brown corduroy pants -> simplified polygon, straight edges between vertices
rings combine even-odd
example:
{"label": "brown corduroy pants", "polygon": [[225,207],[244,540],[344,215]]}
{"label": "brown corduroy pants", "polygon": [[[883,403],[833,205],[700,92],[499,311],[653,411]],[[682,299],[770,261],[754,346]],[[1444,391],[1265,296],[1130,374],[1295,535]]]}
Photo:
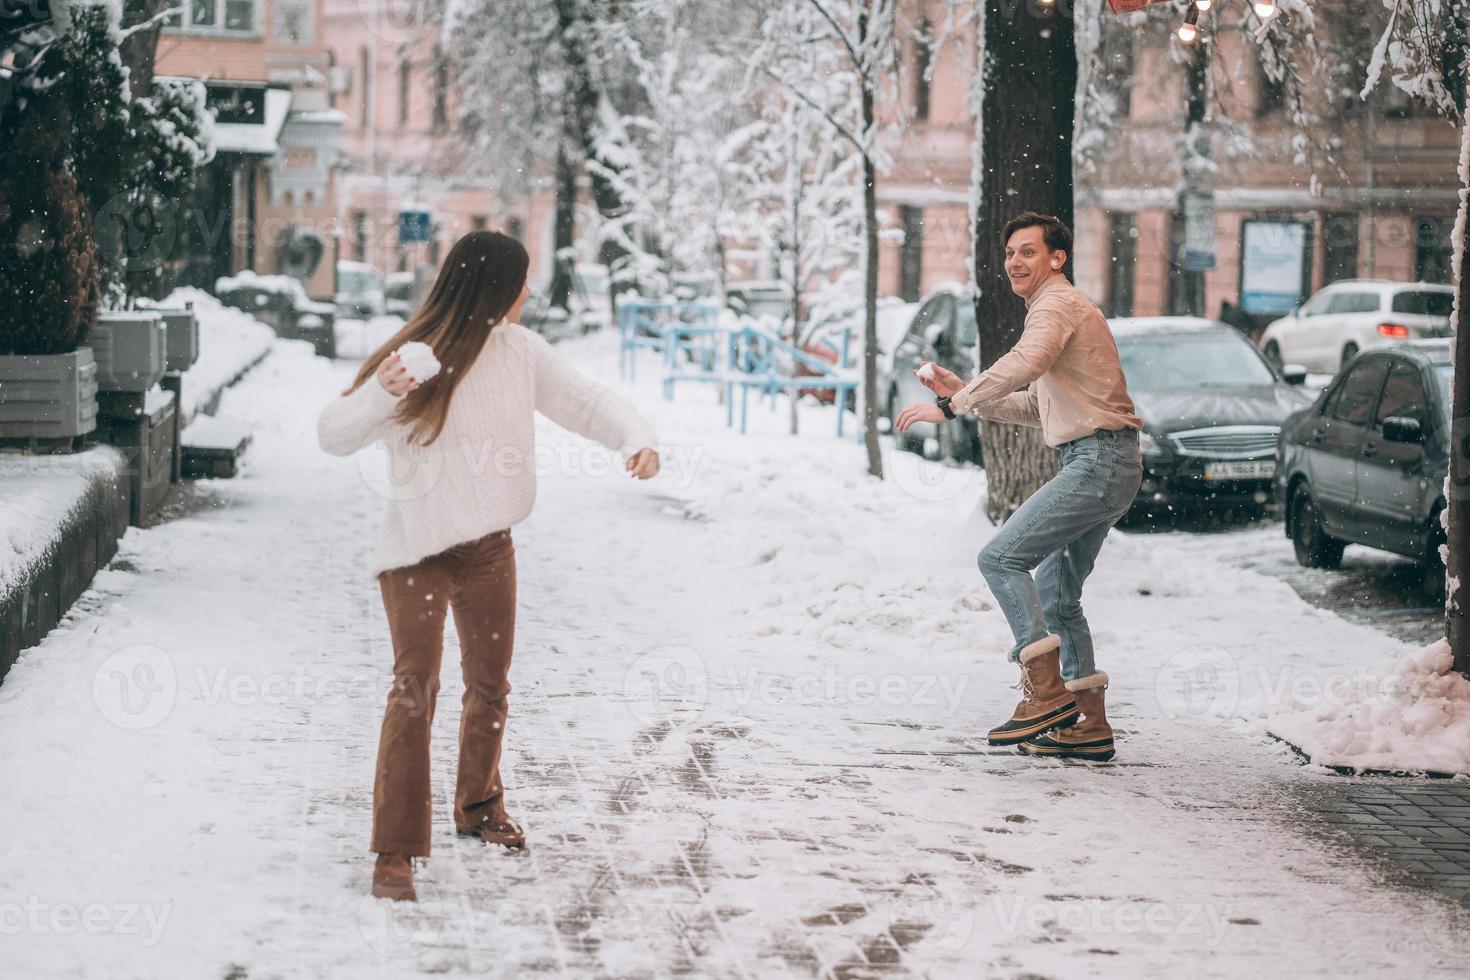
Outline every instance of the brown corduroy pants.
{"label": "brown corduroy pants", "polygon": [[463,831],[504,808],[499,763],[507,716],[508,672],[512,656],[516,602],[515,553],[508,529],[453,547],[410,566],[387,570],[378,576],[394,650],[393,682],[381,730],[374,789],[371,851],[425,857],[430,854],[432,811],[430,775],[430,740],[443,648],[446,607],[452,610],[460,645],[464,683],[454,813],[456,828]]}

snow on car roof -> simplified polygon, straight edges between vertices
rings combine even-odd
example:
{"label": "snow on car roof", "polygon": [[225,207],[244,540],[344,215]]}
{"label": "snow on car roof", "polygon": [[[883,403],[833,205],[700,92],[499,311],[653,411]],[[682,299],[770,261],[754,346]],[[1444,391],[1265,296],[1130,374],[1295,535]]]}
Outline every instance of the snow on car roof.
{"label": "snow on car roof", "polygon": [[1356,278],[1335,281],[1322,288],[1323,290],[1359,286],[1386,286],[1404,290],[1446,292],[1453,292],[1453,287],[1447,284],[1418,281],[1408,281],[1377,278]]}
{"label": "snow on car roof", "polygon": [[1209,333],[1235,330],[1227,324],[1220,321],[1200,317],[1180,316],[1159,316],[1157,317],[1127,317],[1109,318],[1108,323],[1115,336],[1135,336],[1149,334]]}
{"label": "snow on car roof", "polygon": [[1404,350],[1421,355],[1427,360],[1433,363],[1448,362],[1451,357],[1450,338],[1428,338],[1423,339],[1403,341],[1385,348],[1389,350],[1398,349]]}

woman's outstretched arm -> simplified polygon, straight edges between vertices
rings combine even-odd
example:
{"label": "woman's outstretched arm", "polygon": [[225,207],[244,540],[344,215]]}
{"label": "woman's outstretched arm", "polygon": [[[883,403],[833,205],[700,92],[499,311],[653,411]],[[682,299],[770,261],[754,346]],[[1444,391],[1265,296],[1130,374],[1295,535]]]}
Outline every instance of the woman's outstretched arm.
{"label": "woman's outstretched arm", "polygon": [[629,456],[654,446],[657,433],[626,399],[610,388],[584,376],[557,354],[543,337],[532,332],[529,336],[535,372],[535,409],[561,426]]}
{"label": "woman's outstretched arm", "polygon": [[386,370],[395,370],[394,366],[388,363],[396,359],[396,355],[386,359],[378,374],[365,380],[363,384],[349,394],[339,396],[322,409],[317,424],[319,444],[324,451],[335,456],[347,456],[381,439],[391,427],[393,416],[401,396],[388,391],[378,377]]}

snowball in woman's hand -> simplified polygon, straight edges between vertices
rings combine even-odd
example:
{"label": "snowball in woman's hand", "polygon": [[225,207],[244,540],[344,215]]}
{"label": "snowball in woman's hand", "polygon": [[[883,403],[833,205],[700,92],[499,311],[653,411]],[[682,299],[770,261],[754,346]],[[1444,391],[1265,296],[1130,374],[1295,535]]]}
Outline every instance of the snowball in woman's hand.
{"label": "snowball in woman's hand", "polygon": [[423,342],[411,341],[399,347],[396,352],[403,366],[414,380],[421,383],[435,376],[440,371],[440,363],[435,356],[431,347]]}
{"label": "snowball in woman's hand", "polygon": [[922,380],[929,381],[935,380],[934,365],[932,362],[924,362],[915,372],[916,376]]}

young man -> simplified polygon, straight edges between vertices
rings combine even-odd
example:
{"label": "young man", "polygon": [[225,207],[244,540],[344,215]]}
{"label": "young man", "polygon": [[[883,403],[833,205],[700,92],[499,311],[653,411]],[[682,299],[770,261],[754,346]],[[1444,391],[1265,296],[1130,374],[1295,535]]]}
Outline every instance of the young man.
{"label": "young man", "polygon": [[900,432],[919,422],[942,422],[966,411],[995,420],[1041,427],[1046,444],[1060,449],[1062,466],[1058,474],[1021,505],[979,554],[979,567],[1016,637],[1010,659],[1020,664],[1022,697],[1010,719],[989,732],[990,745],[1016,744],[1026,753],[1108,761],[1116,751],[1103,706],[1107,675],[1095,669],[1092,640],[1080,601],[1082,586],[1109,531],[1134,502],[1143,474],[1137,435],[1142,426],[1131,402],[1111,331],[1098,308],[1061,273],[1072,244],[1070,229],[1056,218],[1026,211],[1008,222],[1003,231],[1007,274],[1012,288],[1026,303],[1025,331],[1012,349],[969,384],[935,364],[923,382],[940,396],[935,404],[921,403],[907,407],[894,422]]}

